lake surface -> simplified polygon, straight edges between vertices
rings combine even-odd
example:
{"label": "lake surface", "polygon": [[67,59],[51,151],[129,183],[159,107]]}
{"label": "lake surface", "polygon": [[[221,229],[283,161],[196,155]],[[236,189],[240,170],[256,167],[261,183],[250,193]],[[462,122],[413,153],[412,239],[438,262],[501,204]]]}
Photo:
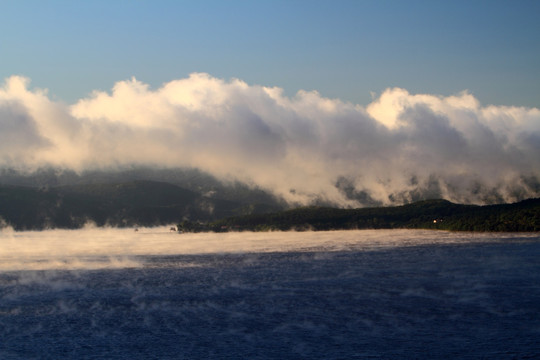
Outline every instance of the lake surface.
{"label": "lake surface", "polygon": [[383,230],[283,233],[175,234],[164,228],[129,230],[88,228],[74,231],[0,232],[0,359],[384,359],[415,358],[526,359],[540,356],[540,234],[480,234],[431,231]]}

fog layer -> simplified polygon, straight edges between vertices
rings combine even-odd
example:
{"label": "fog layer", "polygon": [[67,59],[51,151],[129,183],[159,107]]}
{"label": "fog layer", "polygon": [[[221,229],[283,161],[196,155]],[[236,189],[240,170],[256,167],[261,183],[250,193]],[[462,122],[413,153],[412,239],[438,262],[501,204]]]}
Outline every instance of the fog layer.
{"label": "fog layer", "polygon": [[[324,256],[337,251],[370,251],[394,247],[438,244],[504,241],[538,241],[538,235],[525,233],[517,234],[461,233],[421,230],[372,230],[309,232],[261,232],[180,234],[169,231],[169,227],[143,228],[136,232],[132,229],[106,228],[89,227],[79,230],[55,230],[15,232],[7,227],[0,231],[0,271],[39,270],[57,269],[62,270],[145,267],[150,265],[145,261],[152,256],[215,254],[252,254],[274,252],[316,252]],[[174,263],[173,266],[195,266],[190,263]]]}

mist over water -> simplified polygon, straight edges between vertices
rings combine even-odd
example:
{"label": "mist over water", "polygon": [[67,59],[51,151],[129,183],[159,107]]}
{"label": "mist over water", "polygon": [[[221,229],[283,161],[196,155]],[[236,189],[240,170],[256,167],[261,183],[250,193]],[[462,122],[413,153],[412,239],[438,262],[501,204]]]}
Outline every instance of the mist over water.
{"label": "mist over water", "polygon": [[179,234],[167,227],[141,228],[134,229],[106,228],[88,226],[82,230],[54,230],[17,232],[7,229],[0,231],[0,270],[6,271],[11,270],[86,269],[109,268],[145,267],[144,256],[163,255],[184,255],[203,254],[289,252],[297,251],[308,252],[321,251],[325,252],[371,250],[392,247],[479,242],[487,242],[536,238],[535,234],[506,234],[437,232],[426,230],[401,230],[385,231],[375,230],[312,232],[263,232],[193,233]]}
{"label": "mist over water", "polygon": [[83,230],[53,230],[38,232],[16,232],[5,230],[0,233],[0,359],[65,359],[70,358],[149,359],[218,359],[241,358],[259,359],[428,358],[528,358],[539,354],[540,314],[540,236],[533,234],[458,233],[416,230],[364,230],[358,231],[195,234],[178,234],[163,228],[131,229],[87,228]]}

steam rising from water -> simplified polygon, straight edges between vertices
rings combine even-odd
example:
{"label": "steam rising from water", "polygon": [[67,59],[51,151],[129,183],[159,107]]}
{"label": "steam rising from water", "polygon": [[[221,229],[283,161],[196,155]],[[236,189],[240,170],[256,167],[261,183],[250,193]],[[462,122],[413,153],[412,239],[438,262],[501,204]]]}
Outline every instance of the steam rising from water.
{"label": "steam rising from water", "polygon": [[[15,232],[5,229],[0,232],[0,271],[25,270],[71,270],[151,267],[153,263],[147,262],[148,256],[207,254],[285,252],[330,252],[352,250],[374,250],[402,246],[467,242],[481,242],[537,238],[536,234],[480,234],[414,230],[394,230],[388,231],[374,230],[311,232],[219,233],[179,234],[169,231],[169,227],[143,228],[136,232],[132,229],[102,228],[88,228],[81,230],[55,230],[20,232]],[[195,266],[190,263],[175,263],[174,267],[184,267]]]}
{"label": "steam rising from water", "polygon": [[482,234],[395,230],[280,233],[175,234],[164,228],[141,229],[137,232],[127,229],[88,228],[83,230],[30,232],[2,231],[0,238],[0,359],[52,358],[207,359],[248,359],[441,358],[533,358],[539,353],[540,269],[537,257],[540,247],[539,234]]}
{"label": "steam rising from water", "polygon": [[414,95],[397,88],[387,90],[366,107],[323,97],[317,92],[300,91],[293,99],[284,96],[281,89],[247,84],[240,80],[225,81],[206,74],[192,74],[189,78],[172,81],[155,90],[135,79],[117,82],[110,93],[98,91],[70,106],[49,99],[45,91],[28,89],[29,80],[18,76],[9,77],[0,91],[0,166],[30,170],[45,166],[83,170],[90,169],[113,169],[132,166],[194,167],[226,180],[236,180],[261,187],[290,202],[307,204],[320,200],[346,206],[401,203],[422,198],[442,198],[461,203],[478,203],[509,202],[540,195],[540,110],[535,108],[481,105],[474,96],[466,92],[446,97],[427,94]]}

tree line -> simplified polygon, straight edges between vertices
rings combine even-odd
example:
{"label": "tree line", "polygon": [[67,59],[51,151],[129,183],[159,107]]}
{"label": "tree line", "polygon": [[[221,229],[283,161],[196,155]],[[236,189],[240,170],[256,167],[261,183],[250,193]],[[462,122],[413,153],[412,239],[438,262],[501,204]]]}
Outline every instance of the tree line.
{"label": "tree line", "polygon": [[540,199],[529,199],[518,203],[481,206],[455,204],[445,200],[429,200],[401,206],[353,209],[344,209],[324,207],[306,207],[271,213],[231,217],[213,222],[205,223],[185,221],[177,225],[180,232],[191,232],[212,231],[216,232],[231,231],[286,231],[293,230],[298,231],[311,230],[315,231],[328,230],[363,229],[392,229],[397,228],[420,229],[431,229],[459,231],[532,232],[540,231]]}

